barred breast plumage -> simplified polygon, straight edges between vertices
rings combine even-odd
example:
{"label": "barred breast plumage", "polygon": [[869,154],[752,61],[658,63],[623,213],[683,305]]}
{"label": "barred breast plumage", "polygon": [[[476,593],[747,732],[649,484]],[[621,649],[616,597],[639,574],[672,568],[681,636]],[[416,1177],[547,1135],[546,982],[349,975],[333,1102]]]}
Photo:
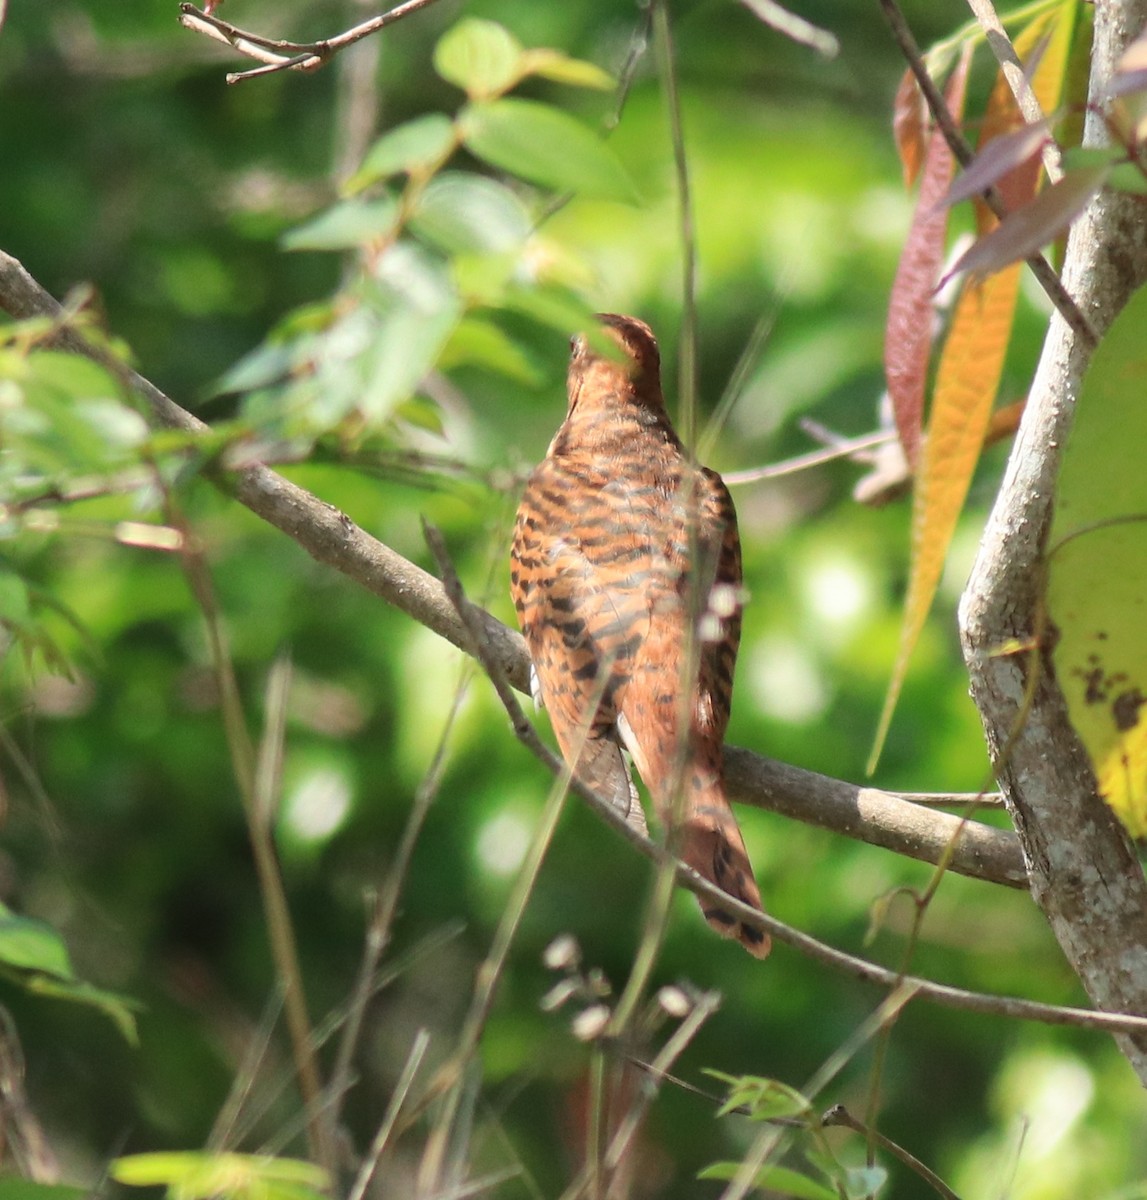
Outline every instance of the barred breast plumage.
{"label": "barred breast plumage", "polygon": [[[532,657],[538,689],[563,754],[585,782],[610,800],[643,832],[646,822],[620,749],[627,748],[664,824],[677,822],[682,859],[728,894],[760,910],[761,900],[741,834],[725,795],[722,747],[729,714],[741,623],[741,561],[735,509],[719,475],[692,462],[672,428],[662,399],[657,344],[649,327],[635,318],[603,314],[602,327],[620,349],[616,356],[596,352],[584,335],[574,339],[568,380],[569,410],[544,459],[529,478],[517,516],[511,559],[513,601]],[[721,935],[735,937],[758,958],[769,953],[769,938],[707,900],[701,906],[708,921]]]}

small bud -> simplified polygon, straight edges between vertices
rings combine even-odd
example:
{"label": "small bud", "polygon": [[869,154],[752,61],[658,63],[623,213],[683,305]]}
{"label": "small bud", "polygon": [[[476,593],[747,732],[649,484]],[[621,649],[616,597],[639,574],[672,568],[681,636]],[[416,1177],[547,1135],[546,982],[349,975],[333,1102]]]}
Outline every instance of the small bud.
{"label": "small bud", "polygon": [[560,981],[547,992],[540,1001],[540,1008],[546,1012],[553,1012],[563,1006],[578,990],[578,982],[574,979],[567,978]]}
{"label": "small bud", "polygon": [[573,1035],[579,1040],[585,1042],[596,1040],[604,1031],[610,1019],[611,1013],[609,1008],[603,1004],[597,1004],[583,1010],[573,1021],[571,1027]]}
{"label": "small bud", "polygon": [[692,1007],[690,999],[680,987],[670,985],[660,988],[656,996],[657,1002],[664,1012],[675,1019],[682,1019],[688,1015]]}
{"label": "small bud", "polygon": [[702,643],[714,643],[720,641],[724,636],[722,619],[711,611],[703,615],[698,624],[698,637]]}
{"label": "small bud", "polygon": [[563,934],[552,940],[543,953],[543,963],[549,970],[571,970],[576,969],[580,961],[580,948],[575,938],[568,934]]}
{"label": "small bud", "polygon": [[589,971],[585,981],[588,991],[593,995],[600,997],[605,997],[611,994],[611,986],[600,968],[594,968]]}
{"label": "small bud", "polygon": [[734,615],[742,603],[741,590],[736,585],[727,583],[720,583],[713,586],[709,595],[708,610],[717,617],[727,618]]}

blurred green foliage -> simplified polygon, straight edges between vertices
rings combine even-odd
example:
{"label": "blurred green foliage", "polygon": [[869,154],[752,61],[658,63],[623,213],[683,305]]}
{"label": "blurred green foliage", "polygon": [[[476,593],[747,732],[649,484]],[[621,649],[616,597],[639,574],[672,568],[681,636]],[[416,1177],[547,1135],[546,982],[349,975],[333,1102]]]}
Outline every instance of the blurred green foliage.
{"label": "blurred green foliage", "polygon": [[[58,0],[50,6],[12,4],[0,36],[0,244],[58,296],[85,282],[140,370],[177,400],[250,446],[308,459],[284,470],[404,555],[430,567],[419,517],[441,528],[470,595],[510,622],[505,559],[517,484],[561,418],[566,336],[587,307],[639,313],[657,329],[672,395],[682,300],[677,202],[665,107],[651,53],[640,59],[619,121],[599,150],[523,163],[513,121],[587,131],[607,125],[617,101],[586,62],[616,77],[643,27],[639,9],[607,0],[547,5],[515,0],[435,4],[311,75],[279,74],[226,87],[232,56],[177,26],[175,3]],[[6,799],[0,901],[62,935],[78,980],[140,1002],[135,1048],[100,1013],[0,984],[26,1057],[28,1094],[71,1181],[96,1181],[113,1155],[213,1147],[297,1153],[304,1148],[285,1044],[273,1038],[241,1119],[217,1126],[230,1086],[275,1010],[274,972],[203,623],[175,555],[129,543],[120,524],[158,520],[158,494],[128,478],[123,493],[67,504],[3,527],[2,777]],[[367,1147],[419,1028],[430,1031],[429,1062],[448,1055],[550,781],[515,741],[489,687],[443,641],[361,592],[197,478],[194,462],[167,479],[208,556],[247,713],[258,732],[269,666],[283,652],[293,664],[278,837],[311,1012],[320,1027],[347,1002],[360,960],[368,894],[381,886],[463,680],[466,698],[447,742],[445,775],[416,848],[345,1112],[355,1148]],[[712,415],[756,329],[768,331],[710,455],[722,471],[754,466],[809,449],[802,415],[851,436],[876,427],[884,308],[909,210],[886,125],[900,66],[874,9],[827,0],[808,14],[840,36],[841,55],[827,63],[775,35],[733,0],[675,4],[673,25],[697,223],[702,417]],[[730,740],[828,774],[860,779],[898,637],[908,509],[866,510],[849,499],[857,467],[838,465],[736,490],[750,593]],[[1142,1103],[1130,1072],[1108,1039],[944,1011],[915,1002],[898,1018],[887,1049],[878,1124],[965,1194],[1060,1198],[1110,1194],[1145,1171]],[[571,802],[526,913],[484,1038],[472,1150],[475,1172],[521,1167],[498,1195],[557,1195],[577,1168],[589,1050],[572,1036],[567,1011],[543,1012],[545,945],[567,931],[618,991],[632,963],[650,868]],[[724,998],[674,1071],[705,1087],[704,1068],[805,1086],[882,998],[779,947],[765,967],[713,937],[679,896],[654,983],[687,980]],[[892,888],[926,882],[926,868],[764,813],[743,812],[743,827],[771,912],[826,940],[898,965],[912,914],[901,900],[866,945],[870,906]],[[127,471],[147,435],[114,377],[58,355],[16,353],[29,327],[0,327],[0,388],[18,387],[36,419],[3,435],[26,469],[0,478],[8,500],[95,473]],[[985,463],[939,605],[916,657],[876,782],[916,790],[976,790],[987,760],[955,644],[954,605],[1005,451]],[[912,969],[966,987],[1079,1003],[1080,991],[1028,897],[949,877],[931,907]],[[719,1194],[695,1173],[744,1152],[754,1131],[704,1098],[668,1086],[653,1107],[640,1149],[646,1195]],[[230,0],[220,15],[262,32],[305,39],[349,27],[367,11],[349,0],[310,7]],[[864,1048],[815,1102],[865,1112],[873,1056]],[[490,39],[478,61],[439,39],[461,16],[497,20],[517,41]],[[411,1132],[379,1169],[385,1194],[406,1195],[420,1142]],[[1032,306],[1003,390],[1020,396],[1038,347],[1041,314]],[[399,218],[405,242],[373,273],[337,250],[387,235]],[[961,4],[907,6],[922,43],[966,19]],[[498,168],[561,192],[589,155],[599,184],[550,213],[551,191],[521,186]],[[885,1160],[887,1197],[921,1196],[921,1182]],[[554,47],[547,70],[518,71],[520,48]],[[844,1161],[863,1166],[860,1138],[829,1132]],[[438,370],[417,398],[406,395],[432,362]],[[420,302],[440,323],[409,320]]]}

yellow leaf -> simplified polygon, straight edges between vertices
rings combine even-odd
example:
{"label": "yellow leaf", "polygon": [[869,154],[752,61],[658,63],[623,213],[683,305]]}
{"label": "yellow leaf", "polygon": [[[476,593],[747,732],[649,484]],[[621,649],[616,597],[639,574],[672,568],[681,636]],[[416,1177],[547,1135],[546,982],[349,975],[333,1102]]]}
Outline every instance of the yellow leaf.
{"label": "yellow leaf", "polygon": [[1077,401],[1075,422],[1065,448],[1057,489],[1048,560],[1047,610],[1056,633],[1052,651],[1056,677],[1067,702],[1069,716],[1091,759],[1100,793],[1134,837],[1147,836],[1147,476],[1142,469],[1143,448],[1147,437],[1147,408],[1142,401],[1147,374],[1147,346],[1142,335],[1147,315],[1147,288],[1138,290],[1111,326],[1092,358]]}

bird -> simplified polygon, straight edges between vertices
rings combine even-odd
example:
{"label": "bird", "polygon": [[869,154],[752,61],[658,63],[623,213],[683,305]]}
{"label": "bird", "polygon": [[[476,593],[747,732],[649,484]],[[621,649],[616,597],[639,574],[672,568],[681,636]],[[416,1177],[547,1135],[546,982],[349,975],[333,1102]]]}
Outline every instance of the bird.
{"label": "bird", "polygon": [[[597,313],[600,330],[571,338],[567,413],[543,460],[528,477],[515,522],[510,561],[512,599],[531,658],[533,695],[548,712],[561,753],[581,781],[612,803],[636,830],[647,833],[646,818],[621,750],[627,750],[664,827],[675,832],[682,861],[729,895],[762,912],[761,895],[723,781],[723,742],[729,718],[743,598],[740,543],[734,504],[719,474],[694,462],[673,428],[662,395],[658,344],[650,327],[637,317]],[[706,920],[722,936],[734,938],[758,959],[769,954],[770,938],[707,897],[698,897]]]}

